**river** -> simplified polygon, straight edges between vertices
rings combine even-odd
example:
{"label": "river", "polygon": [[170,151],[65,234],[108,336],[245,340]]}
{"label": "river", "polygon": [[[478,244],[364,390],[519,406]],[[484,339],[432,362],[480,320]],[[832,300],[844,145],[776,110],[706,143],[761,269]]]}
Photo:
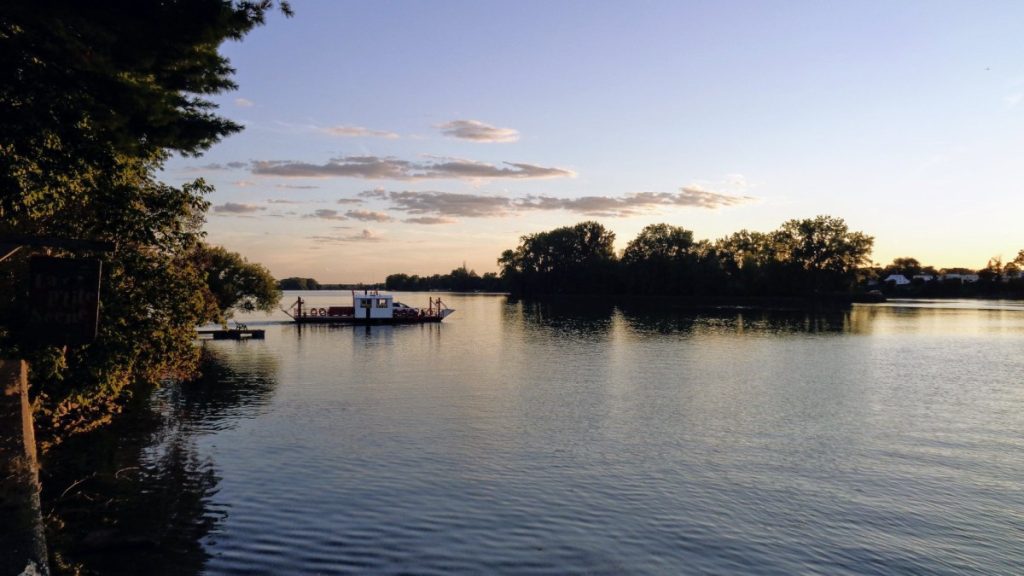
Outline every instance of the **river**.
{"label": "river", "polygon": [[[1024,303],[988,301],[893,302],[826,314],[728,309],[698,311],[602,304],[510,302],[503,296],[442,294],[457,312],[440,325],[381,327],[294,326],[259,314],[244,319],[267,330],[264,341],[203,343],[209,359],[201,382],[169,385],[138,401],[136,409],[113,428],[55,449],[44,473],[50,513],[64,523],[60,561],[88,572],[135,574],[799,574],[1020,574],[1024,552]],[[346,293],[302,292],[311,306],[337,304]],[[409,305],[425,305],[430,294],[398,294]]]}

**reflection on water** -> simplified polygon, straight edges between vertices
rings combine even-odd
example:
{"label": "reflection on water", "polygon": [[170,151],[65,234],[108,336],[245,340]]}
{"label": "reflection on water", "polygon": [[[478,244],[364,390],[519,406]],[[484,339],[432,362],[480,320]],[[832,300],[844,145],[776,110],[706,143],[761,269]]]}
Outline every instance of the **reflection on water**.
{"label": "reflection on water", "polygon": [[229,427],[242,418],[255,417],[271,397],[275,384],[273,359],[238,346],[231,355],[208,349],[204,355],[203,378],[188,384],[169,384],[156,391],[138,392],[133,404],[113,427],[75,438],[47,453],[43,468],[43,506],[49,530],[49,543],[58,573],[79,571],[83,574],[199,574],[209,556],[202,543],[227,514],[226,508],[211,501],[221,481],[213,459],[197,450],[196,435]]}
{"label": "reflection on water", "polygon": [[[1014,574],[1023,563],[1024,391],[1019,378],[1024,366],[1024,308],[1006,303],[902,303],[826,312],[656,308],[594,302],[512,302],[500,297],[445,295],[445,301],[459,311],[440,325],[350,327],[267,324],[267,341],[207,343],[214,360],[201,383],[167,388],[151,398],[137,425],[53,455],[46,481],[57,517],[67,520],[67,559],[101,567],[104,551],[126,549],[137,572],[384,574],[399,573],[623,574],[630,573]],[[330,304],[338,294],[308,293],[310,305]],[[61,498],[65,486],[96,471]],[[412,304],[427,294],[402,296]]]}
{"label": "reflection on water", "polygon": [[740,310],[720,309],[697,312],[685,310],[656,310],[648,309],[628,310],[622,314],[630,329],[639,334],[672,334],[681,333],[745,335],[776,335],[798,333],[848,332],[852,330],[851,315],[849,311],[837,310],[821,312],[778,310],[758,310],[746,309]]}

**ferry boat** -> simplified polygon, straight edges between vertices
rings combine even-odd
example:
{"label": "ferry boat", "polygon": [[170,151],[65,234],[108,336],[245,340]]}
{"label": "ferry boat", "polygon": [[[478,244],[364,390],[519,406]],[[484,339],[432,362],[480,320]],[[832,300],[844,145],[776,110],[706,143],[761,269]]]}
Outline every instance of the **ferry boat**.
{"label": "ferry boat", "polygon": [[425,308],[414,308],[394,300],[393,295],[381,294],[376,291],[365,291],[361,294],[352,291],[352,306],[340,306],[318,307],[308,306],[300,296],[285,313],[298,324],[411,324],[440,322],[455,311],[444,304],[440,298],[429,298],[429,306]]}

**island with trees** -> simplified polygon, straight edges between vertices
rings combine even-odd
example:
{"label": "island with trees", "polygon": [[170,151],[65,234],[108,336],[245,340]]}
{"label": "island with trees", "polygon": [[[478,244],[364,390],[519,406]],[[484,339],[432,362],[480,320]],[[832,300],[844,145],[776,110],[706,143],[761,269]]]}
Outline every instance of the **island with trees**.
{"label": "island with trees", "polygon": [[715,241],[695,240],[692,231],[668,224],[653,224],[646,227],[618,255],[613,246],[615,234],[598,223],[593,221],[521,237],[518,247],[504,251],[498,261],[502,276],[513,294],[524,296],[562,294],[628,294],[706,298],[735,297],[786,297],[821,298],[852,293],[856,285],[858,269],[867,262],[873,243],[872,237],[850,230],[842,219],[826,216],[814,218],[788,221],[775,231],[764,233],[744,230]]}
{"label": "island with trees", "polygon": [[619,252],[614,248],[615,233],[594,220],[521,237],[517,248],[505,250],[497,261],[501,272],[479,275],[464,266],[444,275],[420,276],[404,274],[389,274],[385,283],[386,289],[408,291],[507,292],[514,296],[532,298],[564,295],[643,296],[675,298],[679,301],[754,304],[776,302],[815,304],[881,300],[883,296],[908,297],[1024,298],[1024,250],[1007,263],[995,256],[980,270],[961,268],[940,269],[922,265],[913,257],[901,257],[884,267],[870,261],[874,238],[862,232],[852,231],[840,217],[819,216],[785,221],[778,229],[768,232],[742,230],[716,240],[697,240],[688,229],[665,223],[649,224]]}

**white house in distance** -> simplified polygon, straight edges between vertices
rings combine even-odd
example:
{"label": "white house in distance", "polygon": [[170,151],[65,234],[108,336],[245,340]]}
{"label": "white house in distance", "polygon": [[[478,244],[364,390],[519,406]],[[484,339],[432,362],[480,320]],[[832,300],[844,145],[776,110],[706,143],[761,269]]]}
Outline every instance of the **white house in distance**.
{"label": "white house in distance", "polygon": [[887,283],[891,282],[898,286],[907,285],[912,282],[902,274],[891,274],[885,278],[882,282]]}
{"label": "white house in distance", "polygon": [[[908,279],[905,274],[890,274],[879,282],[886,284],[890,283],[896,286],[905,286],[914,283],[949,282],[954,282],[966,284],[978,282],[980,278],[979,274],[973,273],[946,273],[941,275],[925,274],[917,274],[913,275],[912,279]],[[1024,279],[1024,271],[1020,270],[1014,270],[1002,274],[1002,282],[1006,283],[1018,279]],[[879,280],[874,280],[868,284],[878,284]]]}
{"label": "white house in distance", "polygon": [[969,274],[950,273],[944,274],[941,278],[943,282],[956,280],[965,283],[972,283],[977,282],[980,278],[978,274]]}

